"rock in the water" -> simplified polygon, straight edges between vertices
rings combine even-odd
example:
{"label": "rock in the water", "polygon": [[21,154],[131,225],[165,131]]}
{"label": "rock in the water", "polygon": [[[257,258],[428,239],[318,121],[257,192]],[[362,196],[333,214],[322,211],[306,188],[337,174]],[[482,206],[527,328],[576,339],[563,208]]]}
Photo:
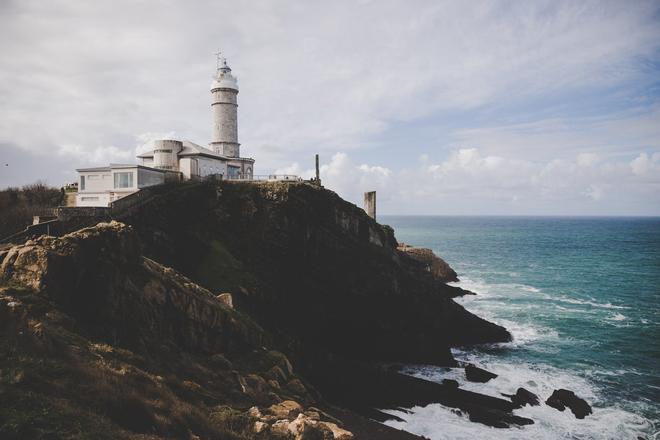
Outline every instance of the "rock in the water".
{"label": "rock in the water", "polygon": [[518,426],[534,424],[533,420],[524,417],[516,416],[510,413],[498,409],[475,406],[469,410],[469,421],[476,422],[497,428],[508,428],[512,425],[520,425]]}
{"label": "rock in the water", "polygon": [[497,375],[488,371],[475,366],[471,364],[465,365],[465,372],[467,380],[473,382],[477,382],[484,383],[488,381],[497,377]]}
{"label": "rock in the water", "polygon": [[454,388],[454,389],[459,387],[459,383],[455,380],[451,379],[443,379],[442,382],[442,384],[450,388]]}
{"label": "rock in the water", "polygon": [[592,408],[585,400],[576,396],[574,392],[564,389],[559,389],[554,391],[550,397],[546,400],[546,404],[562,412],[566,407],[570,408],[576,418],[581,419],[585,418],[587,415],[592,414]]}
{"label": "rock in the water", "polygon": [[537,395],[523,388],[518,388],[516,394],[510,397],[512,401],[518,408],[520,408],[526,405],[534,406],[538,406],[540,403],[539,399]]}

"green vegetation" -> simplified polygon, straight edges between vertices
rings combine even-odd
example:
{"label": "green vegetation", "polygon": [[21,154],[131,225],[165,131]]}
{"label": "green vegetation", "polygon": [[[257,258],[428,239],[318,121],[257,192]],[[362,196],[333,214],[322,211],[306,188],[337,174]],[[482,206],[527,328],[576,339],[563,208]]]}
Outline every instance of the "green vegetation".
{"label": "green vegetation", "polygon": [[0,191],[0,235],[0,239],[20,231],[32,223],[32,215],[38,215],[46,208],[51,208],[56,207],[62,204],[64,196],[64,191],[60,189],[49,187],[43,183],[39,182],[21,187],[20,188],[10,187]]}
{"label": "green vegetation", "polygon": [[54,310],[52,304],[33,292],[0,286],[0,298],[11,298],[28,311],[29,319],[18,318],[0,303],[0,318],[8,324],[0,333],[0,439],[127,439],[188,438],[194,435],[209,439],[247,440],[257,438],[250,432],[253,421],[244,413],[249,405],[235,380],[226,377],[226,372],[210,369],[210,356],[196,356],[178,351],[146,357],[130,350],[105,343],[97,343],[52,321],[72,322],[70,318]]}
{"label": "green vegetation", "polygon": [[218,240],[212,240],[206,254],[203,258],[194,277],[200,284],[205,286],[213,291],[219,292],[223,291],[236,292],[242,288],[250,290],[255,286],[256,280],[252,274],[243,266],[243,264],[232,255],[222,242]]}

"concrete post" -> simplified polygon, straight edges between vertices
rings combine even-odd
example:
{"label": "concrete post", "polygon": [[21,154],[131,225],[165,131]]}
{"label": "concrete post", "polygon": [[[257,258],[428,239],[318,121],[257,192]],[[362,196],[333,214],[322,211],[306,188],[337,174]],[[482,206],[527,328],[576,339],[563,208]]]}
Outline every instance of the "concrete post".
{"label": "concrete post", "polygon": [[364,192],[364,209],[367,214],[375,220],[376,220],[376,191],[369,192]]}

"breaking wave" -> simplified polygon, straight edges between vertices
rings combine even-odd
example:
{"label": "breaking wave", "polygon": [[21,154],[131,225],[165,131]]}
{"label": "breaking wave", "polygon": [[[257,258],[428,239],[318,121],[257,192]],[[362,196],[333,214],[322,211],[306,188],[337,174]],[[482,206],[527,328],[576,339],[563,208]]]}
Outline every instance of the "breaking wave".
{"label": "breaking wave", "polygon": [[[591,403],[594,413],[583,420],[576,419],[570,411],[561,412],[544,404],[536,407],[527,406],[516,411],[517,415],[533,419],[535,424],[516,428],[496,429],[470,421],[450,408],[437,404],[411,408],[412,413],[392,410],[385,411],[404,420],[385,422],[390,426],[424,436],[432,440],[489,438],[496,439],[638,439],[656,431],[655,422],[640,415],[634,409],[638,402],[611,401],[591,379],[589,375],[613,376],[634,372],[622,371],[574,371],[531,360],[510,359],[498,352],[472,348],[452,350],[456,359],[476,364],[499,376],[485,384],[467,382],[462,368],[451,369],[428,366],[408,366],[403,373],[438,382],[447,379],[457,380],[463,389],[498,397],[503,393],[514,394],[518,387],[523,387],[536,394],[544,401],[557,388],[568,388]],[[523,348],[529,352],[557,353],[561,351],[561,345],[575,343],[536,318],[537,313],[566,313],[572,316],[585,310],[570,307],[570,305],[608,310],[627,309],[628,307],[549,294],[536,287],[517,283],[490,284],[477,277],[461,277],[462,281],[453,284],[478,294],[457,299],[463,306],[478,315],[504,326],[512,333],[513,339],[511,343],[492,345],[518,350]],[[619,312],[604,317],[614,322],[625,322],[628,318]],[[567,309],[556,303],[570,304]]]}

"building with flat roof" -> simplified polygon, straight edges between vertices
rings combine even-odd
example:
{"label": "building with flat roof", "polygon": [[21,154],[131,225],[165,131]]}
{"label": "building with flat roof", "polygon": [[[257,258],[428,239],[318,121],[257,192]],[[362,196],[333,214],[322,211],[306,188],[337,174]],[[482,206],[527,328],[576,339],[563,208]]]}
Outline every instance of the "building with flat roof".
{"label": "building with flat roof", "polygon": [[161,184],[173,180],[179,180],[180,174],[176,172],[131,164],[112,164],[106,167],[99,167],[76,169],[79,175],[78,190],[76,197],[76,206],[107,206],[112,202],[135,192],[145,187]]}

